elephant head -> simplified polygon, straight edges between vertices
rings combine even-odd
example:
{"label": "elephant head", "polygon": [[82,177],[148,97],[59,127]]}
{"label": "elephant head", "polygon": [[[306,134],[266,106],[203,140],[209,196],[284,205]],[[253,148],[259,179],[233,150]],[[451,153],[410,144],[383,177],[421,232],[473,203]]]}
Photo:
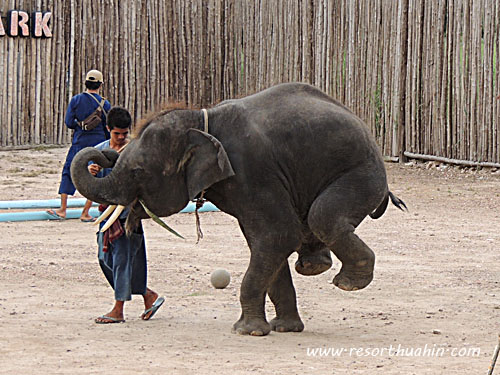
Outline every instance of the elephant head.
{"label": "elephant head", "polygon": [[[85,148],[76,155],[71,166],[72,179],[78,191],[87,198],[98,203],[130,206],[131,210],[127,222],[127,230],[133,229],[141,219],[149,217],[139,203],[140,199],[149,210],[158,216],[166,217],[182,210],[188,202],[210,186],[235,174],[225,150],[219,140],[207,133],[197,129],[202,126],[202,117],[200,112],[187,110],[176,110],[162,113],[150,120],[141,128],[121,154],[111,149],[100,151],[94,148]],[[107,168],[113,167],[112,173],[103,178],[94,177],[88,170],[87,166],[90,161]]]}

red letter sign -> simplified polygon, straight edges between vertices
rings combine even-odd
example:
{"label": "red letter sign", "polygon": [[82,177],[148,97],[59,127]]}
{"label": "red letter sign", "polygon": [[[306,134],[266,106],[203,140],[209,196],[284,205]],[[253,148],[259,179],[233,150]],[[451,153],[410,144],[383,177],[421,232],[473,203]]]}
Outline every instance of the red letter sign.
{"label": "red letter sign", "polygon": [[29,26],[28,28],[29,17],[28,13],[23,11],[10,11],[9,14],[10,23],[9,34],[11,36],[18,36],[18,30],[21,29],[21,36],[29,36]]}
{"label": "red letter sign", "polygon": [[6,35],[5,30],[3,24],[3,22],[0,16],[0,36],[4,36]]}
{"label": "red letter sign", "polygon": [[51,17],[52,13],[50,12],[44,12],[46,13],[39,12],[35,12],[33,18],[33,35],[36,37],[41,37],[43,36],[48,37],[52,37],[52,34],[50,28],[48,27],[48,23]]}

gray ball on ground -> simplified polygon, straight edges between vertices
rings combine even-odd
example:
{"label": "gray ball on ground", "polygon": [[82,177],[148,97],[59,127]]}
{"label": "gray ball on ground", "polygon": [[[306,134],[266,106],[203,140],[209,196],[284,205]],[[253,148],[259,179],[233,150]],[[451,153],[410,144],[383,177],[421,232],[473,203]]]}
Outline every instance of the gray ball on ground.
{"label": "gray ball on ground", "polygon": [[228,286],[230,282],[230,276],[229,272],[223,269],[218,269],[214,271],[213,271],[211,275],[211,279],[210,280],[213,286],[217,289],[222,289]]}

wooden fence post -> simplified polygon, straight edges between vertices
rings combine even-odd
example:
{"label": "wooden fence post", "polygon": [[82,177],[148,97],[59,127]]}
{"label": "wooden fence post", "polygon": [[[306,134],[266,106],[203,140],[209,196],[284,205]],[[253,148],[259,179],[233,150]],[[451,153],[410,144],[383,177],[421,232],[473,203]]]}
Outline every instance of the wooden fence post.
{"label": "wooden fence post", "polygon": [[408,16],[409,0],[400,0],[398,12],[398,43],[400,58],[399,64],[395,67],[399,67],[400,73],[398,86],[399,90],[398,96],[399,96],[398,120],[397,137],[397,148],[393,154],[398,156],[400,163],[406,162],[407,157],[403,154],[406,150],[406,125],[407,121],[406,116],[406,91],[408,55]]}

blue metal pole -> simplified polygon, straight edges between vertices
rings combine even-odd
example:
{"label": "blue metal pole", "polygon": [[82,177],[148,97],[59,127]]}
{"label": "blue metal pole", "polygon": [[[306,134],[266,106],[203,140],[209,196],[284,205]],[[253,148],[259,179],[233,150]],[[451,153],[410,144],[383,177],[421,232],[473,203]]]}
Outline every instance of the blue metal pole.
{"label": "blue metal pole", "polygon": [[[34,221],[47,220],[62,220],[53,217],[45,211],[26,211],[24,212],[16,212],[0,213],[0,222]],[[82,209],[69,209],[66,213],[66,219],[77,219],[81,216]],[[199,211],[200,212],[208,212],[219,211],[218,207],[207,201]],[[195,212],[195,203],[191,202],[180,212],[185,213]],[[94,207],[90,209],[89,214],[94,217],[100,216],[97,208]],[[83,199],[83,203],[85,203],[85,199]]]}
{"label": "blue metal pole", "polygon": [[[0,201],[0,209],[23,209],[46,208],[60,208],[60,199],[50,199],[48,200],[27,200],[5,201]],[[73,198],[68,200],[67,206],[70,208],[75,207],[83,207],[86,201],[86,198]],[[98,204],[94,203],[92,204],[95,206]]]}

